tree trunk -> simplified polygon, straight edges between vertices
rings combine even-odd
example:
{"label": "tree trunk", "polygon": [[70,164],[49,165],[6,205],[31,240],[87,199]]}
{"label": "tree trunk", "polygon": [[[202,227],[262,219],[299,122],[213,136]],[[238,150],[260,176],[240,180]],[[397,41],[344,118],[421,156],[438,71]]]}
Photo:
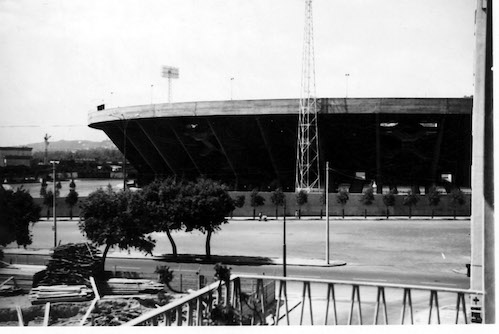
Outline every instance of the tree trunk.
{"label": "tree trunk", "polygon": [[177,255],[177,248],[173,238],[168,228],[166,231],[166,233],[168,238],[171,244],[172,248],[172,254],[176,259]]}
{"label": "tree trunk", "polygon": [[51,219],[50,218],[50,209],[47,209],[47,220]]}
{"label": "tree trunk", "polygon": [[322,221],[323,215],[323,211],[321,207],[320,214],[320,218]]}
{"label": "tree trunk", "polygon": [[207,234],[205,248],[206,254],[206,258],[209,259],[211,258],[211,251],[210,244],[211,240],[212,232],[213,231],[209,230],[208,229]]}
{"label": "tree trunk", "polygon": [[412,215],[412,208],[413,207],[409,206],[409,219],[411,219]]}
{"label": "tree trunk", "polygon": [[301,208],[299,208],[298,213],[298,218],[301,219]]}
{"label": "tree trunk", "polygon": [[365,219],[367,219],[367,209],[366,208],[364,213],[365,215]]}
{"label": "tree trunk", "polygon": [[431,219],[432,218],[433,220],[434,216],[434,209],[432,209]]}
{"label": "tree trunk", "polygon": [[256,210],[254,207],[253,212],[253,220],[255,220],[256,214]]}
{"label": "tree trunk", "polygon": [[102,273],[104,273],[105,269],[105,262],[107,255],[108,252],[111,246],[111,244],[107,244],[103,253],[102,257],[102,261],[101,265]]}
{"label": "tree trunk", "polygon": [[454,216],[454,221],[456,218],[456,211],[454,208],[453,212]]}
{"label": "tree trunk", "polygon": [[275,214],[277,220],[278,218],[278,206],[276,206],[276,209]]}
{"label": "tree trunk", "polygon": [[386,206],[386,218],[389,219],[389,208],[390,207]]}
{"label": "tree trunk", "polygon": [[70,207],[70,211],[69,212],[70,216],[70,220],[74,219],[73,218],[72,207]]}
{"label": "tree trunk", "polygon": [[342,208],[342,216],[343,220],[345,216],[344,212],[344,208]]}

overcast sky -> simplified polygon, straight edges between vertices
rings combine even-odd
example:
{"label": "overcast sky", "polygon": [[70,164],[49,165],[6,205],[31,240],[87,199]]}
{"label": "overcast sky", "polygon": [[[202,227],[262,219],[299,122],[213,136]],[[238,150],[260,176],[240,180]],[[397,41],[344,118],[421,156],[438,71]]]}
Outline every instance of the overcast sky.
{"label": "overcast sky", "polygon": [[[87,115],[103,102],[109,107],[167,102],[168,96],[167,80],[161,77],[161,66],[170,65],[180,68],[180,78],[173,82],[173,102],[231,99],[230,77],[234,78],[232,92],[233,99],[299,98],[304,24],[304,0],[119,0],[115,1],[15,0],[0,0],[0,146],[11,146],[43,141],[43,134],[48,133],[53,141],[79,139],[102,140],[107,138],[103,132],[87,128]],[[313,0],[317,97],[345,97],[347,90],[346,73],[348,73],[348,97],[462,97],[473,93],[474,16],[477,0]]]}

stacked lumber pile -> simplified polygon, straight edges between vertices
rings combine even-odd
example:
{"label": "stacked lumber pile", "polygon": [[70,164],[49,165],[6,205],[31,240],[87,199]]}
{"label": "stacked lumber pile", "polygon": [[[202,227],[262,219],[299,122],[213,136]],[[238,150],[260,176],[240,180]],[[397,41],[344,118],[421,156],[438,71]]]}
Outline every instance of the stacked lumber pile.
{"label": "stacked lumber pile", "polygon": [[66,244],[55,248],[51,258],[48,263],[46,271],[38,284],[44,286],[65,284],[70,285],[85,285],[90,286],[89,276],[96,276],[100,268],[101,260],[99,255],[100,251],[93,246],[86,243],[80,243],[76,244]]}
{"label": "stacked lumber pile", "polygon": [[[31,289],[33,281],[33,276],[37,273],[45,269],[45,266],[35,265],[24,265],[10,264],[0,261],[0,285],[2,290],[7,294],[11,292],[16,293],[17,291],[16,287],[20,288],[23,292],[27,292]],[[9,287],[14,286],[13,290]]]}
{"label": "stacked lumber pile", "polygon": [[107,281],[107,286],[104,287],[104,293],[108,294],[119,295],[131,295],[145,293],[151,294],[155,294],[161,291],[164,291],[164,284],[158,283],[151,280],[145,279],[138,279],[116,278],[112,278]]}
{"label": "stacked lumber pile", "polygon": [[74,285],[70,286],[66,285],[53,285],[51,286],[41,286],[31,289],[28,297],[32,304],[40,304],[48,302],[72,302],[87,301],[93,298],[93,290],[84,285]]}

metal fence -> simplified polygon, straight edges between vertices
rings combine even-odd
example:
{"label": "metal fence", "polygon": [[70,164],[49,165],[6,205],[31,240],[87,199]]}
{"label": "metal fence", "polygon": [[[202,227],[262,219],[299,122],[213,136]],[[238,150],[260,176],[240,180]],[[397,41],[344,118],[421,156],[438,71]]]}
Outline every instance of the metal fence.
{"label": "metal fence", "polygon": [[228,286],[222,282],[215,282],[171,303],[143,315],[127,323],[127,326],[143,325],[184,326],[201,326],[212,325],[214,321],[213,314],[214,309],[220,306],[227,306],[235,311],[236,317],[232,320],[239,325],[345,325],[413,324],[418,323],[437,324],[444,323],[467,324],[480,321],[480,314],[473,312],[473,297],[484,293],[480,291],[439,287],[346,281],[251,275],[232,275]]}

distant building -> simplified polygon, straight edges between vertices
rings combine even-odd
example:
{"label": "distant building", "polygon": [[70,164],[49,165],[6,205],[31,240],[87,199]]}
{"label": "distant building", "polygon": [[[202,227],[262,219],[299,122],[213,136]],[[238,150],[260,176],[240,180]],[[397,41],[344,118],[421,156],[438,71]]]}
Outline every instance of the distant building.
{"label": "distant building", "polygon": [[31,162],[32,156],[32,148],[26,147],[0,147],[0,167],[21,166],[25,166],[29,167]]}

